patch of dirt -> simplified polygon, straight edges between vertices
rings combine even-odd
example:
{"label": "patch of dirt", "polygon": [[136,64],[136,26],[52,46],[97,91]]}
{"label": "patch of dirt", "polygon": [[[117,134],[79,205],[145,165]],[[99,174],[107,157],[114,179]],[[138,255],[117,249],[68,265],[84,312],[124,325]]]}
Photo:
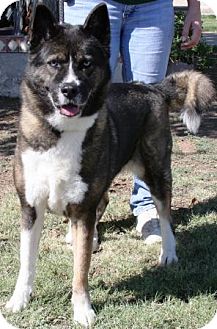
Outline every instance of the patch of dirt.
{"label": "patch of dirt", "polygon": [[191,141],[182,139],[177,142],[177,143],[180,150],[183,154],[191,154],[196,153],[197,150],[195,144]]}
{"label": "patch of dirt", "polygon": [[111,186],[109,190],[110,193],[122,193],[124,190],[124,193],[130,193],[132,189],[132,176],[127,173],[122,173],[116,177]]}

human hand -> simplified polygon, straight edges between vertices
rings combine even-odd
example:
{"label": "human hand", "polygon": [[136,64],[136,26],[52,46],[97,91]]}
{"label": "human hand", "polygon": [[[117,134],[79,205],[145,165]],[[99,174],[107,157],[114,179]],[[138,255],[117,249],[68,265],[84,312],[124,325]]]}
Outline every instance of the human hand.
{"label": "human hand", "polygon": [[182,39],[181,48],[183,50],[190,49],[198,44],[201,36],[202,31],[201,24],[201,19],[200,2],[191,0],[193,1],[188,1],[189,4],[188,11],[186,16],[182,33],[182,36],[181,41]]}

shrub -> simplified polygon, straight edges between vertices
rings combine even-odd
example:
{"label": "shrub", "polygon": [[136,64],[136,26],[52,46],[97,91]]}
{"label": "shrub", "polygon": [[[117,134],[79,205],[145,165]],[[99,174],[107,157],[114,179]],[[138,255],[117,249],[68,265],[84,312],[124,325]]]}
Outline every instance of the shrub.
{"label": "shrub", "polygon": [[170,61],[175,63],[180,62],[191,64],[197,69],[202,71],[209,68],[213,65],[213,54],[217,53],[217,46],[212,46],[207,44],[202,38],[198,45],[191,49],[187,50],[181,50],[181,35],[184,23],[185,16],[183,12],[177,12],[175,15],[175,26],[174,37],[170,57]]}

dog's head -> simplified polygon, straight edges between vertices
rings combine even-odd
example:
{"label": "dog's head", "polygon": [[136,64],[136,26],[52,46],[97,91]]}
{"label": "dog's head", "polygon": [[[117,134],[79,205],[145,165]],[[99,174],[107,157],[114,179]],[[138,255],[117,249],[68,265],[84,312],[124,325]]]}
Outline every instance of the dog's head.
{"label": "dog's head", "polygon": [[100,4],[92,11],[86,19],[84,25],[73,26],[68,24],[58,25],[53,16],[45,6],[41,5],[37,6],[30,39],[30,47],[29,62],[25,77],[25,82],[39,102],[44,115],[50,118],[55,115],[56,121],[57,117],[71,120],[74,118],[91,116],[99,109],[102,104],[110,77],[109,58],[110,29],[107,8],[105,4]]}

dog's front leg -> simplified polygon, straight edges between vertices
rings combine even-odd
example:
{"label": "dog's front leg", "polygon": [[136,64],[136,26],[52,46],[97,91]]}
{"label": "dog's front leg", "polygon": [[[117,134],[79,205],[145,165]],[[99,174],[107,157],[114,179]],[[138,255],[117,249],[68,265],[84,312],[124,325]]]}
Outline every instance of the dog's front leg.
{"label": "dog's front leg", "polygon": [[95,313],[91,305],[90,298],[88,290],[88,275],[90,264],[91,259],[93,238],[94,230],[94,219],[87,217],[78,220],[77,222],[72,224],[73,236],[74,262],[74,268],[73,289],[72,302],[74,309],[74,320],[79,323],[86,328],[90,328],[95,320]]}
{"label": "dog's front leg", "polygon": [[35,268],[36,260],[38,252],[38,247],[42,228],[43,224],[44,214],[44,207],[41,206],[36,209],[27,205],[22,207],[21,235],[20,240],[20,268],[18,277],[15,289],[13,294],[11,298],[6,305],[6,308],[14,312],[20,311],[21,309],[25,308],[28,303],[31,296],[35,274]]}
{"label": "dog's front leg", "polygon": [[[100,220],[104,213],[109,202],[109,199],[108,192],[105,192],[98,205],[96,211],[96,220],[95,224],[93,240],[92,251],[94,252],[98,251],[99,247],[98,236],[98,231],[97,226]],[[69,227],[68,232],[66,235],[65,240],[67,244],[73,245],[73,240],[72,225],[70,220],[69,222]]]}

